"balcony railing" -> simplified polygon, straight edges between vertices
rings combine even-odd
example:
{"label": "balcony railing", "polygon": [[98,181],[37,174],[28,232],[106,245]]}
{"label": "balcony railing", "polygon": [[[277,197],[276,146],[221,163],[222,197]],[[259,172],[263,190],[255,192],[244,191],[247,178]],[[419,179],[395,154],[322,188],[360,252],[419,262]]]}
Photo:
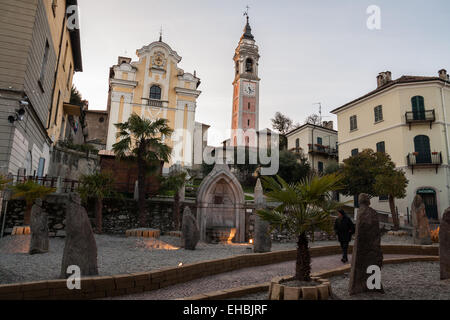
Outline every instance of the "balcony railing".
{"label": "balcony railing", "polygon": [[311,144],[308,145],[309,150],[309,154],[310,153],[320,154],[329,157],[338,157],[338,153],[337,149],[322,145],[316,144],[313,145]]}
{"label": "balcony railing", "polygon": [[159,100],[152,99],[148,99],[148,105],[150,106],[159,107],[163,107],[163,101]]}
{"label": "balcony railing", "polygon": [[408,154],[407,159],[408,166],[412,168],[413,172],[414,171],[414,167],[435,167],[436,169],[436,174],[438,171],[438,167],[442,165],[443,161],[442,156],[442,152],[420,153],[415,152],[413,153]]}
{"label": "balcony railing", "polygon": [[416,111],[406,112],[405,116],[406,122],[411,127],[412,124],[429,123],[430,123],[430,129],[431,127],[433,122],[437,121],[436,120],[435,110],[425,110],[423,111]]}

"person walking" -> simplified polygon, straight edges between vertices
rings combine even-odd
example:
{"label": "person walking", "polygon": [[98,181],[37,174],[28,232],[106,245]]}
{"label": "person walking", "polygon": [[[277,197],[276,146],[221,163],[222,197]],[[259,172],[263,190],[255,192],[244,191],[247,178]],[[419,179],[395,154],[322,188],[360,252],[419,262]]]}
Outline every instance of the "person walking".
{"label": "person walking", "polygon": [[355,226],[351,219],[347,215],[344,210],[338,210],[338,218],[335,220],[334,229],[339,241],[343,252],[343,256],[341,260],[343,263],[347,263],[348,261],[347,253],[349,244],[352,238],[352,236],[355,232]]}

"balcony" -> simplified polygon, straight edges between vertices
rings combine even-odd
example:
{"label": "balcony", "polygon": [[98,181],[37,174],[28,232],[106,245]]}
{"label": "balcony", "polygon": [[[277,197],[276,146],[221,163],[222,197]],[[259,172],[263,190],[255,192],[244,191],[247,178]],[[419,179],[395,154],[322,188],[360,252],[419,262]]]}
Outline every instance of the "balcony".
{"label": "balcony", "polygon": [[332,147],[317,144],[311,145],[313,144],[308,144],[309,153],[312,154],[316,154],[321,155],[325,157],[338,158],[338,153],[337,149],[331,148]]}
{"label": "balcony", "polygon": [[427,110],[423,111],[416,111],[406,112],[405,116],[406,122],[409,126],[410,130],[412,125],[417,124],[429,123],[430,125],[430,129],[432,128],[432,124],[436,121],[435,110]]}
{"label": "balcony", "polygon": [[442,165],[443,161],[442,156],[442,152],[422,153],[422,154],[415,152],[413,153],[408,154],[407,158],[407,162],[408,166],[412,168],[412,173],[414,173],[414,168],[422,168],[435,167],[436,171],[436,175],[438,172],[438,168]]}

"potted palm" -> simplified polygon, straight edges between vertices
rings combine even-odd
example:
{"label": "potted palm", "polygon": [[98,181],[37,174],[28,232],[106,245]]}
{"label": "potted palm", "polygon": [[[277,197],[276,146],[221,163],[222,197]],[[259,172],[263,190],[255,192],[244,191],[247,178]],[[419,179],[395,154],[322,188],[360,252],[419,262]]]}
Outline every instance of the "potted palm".
{"label": "potted palm", "polygon": [[301,286],[292,288],[288,283],[285,287],[279,285],[284,281],[277,280],[273,282],[274,291],[278,291],[278,297],[276,293],[274,299],[286,298],[302,299],[319,298],[327,299],[330,292],[329,283],[321,279],[312,279],[311,274],[311,259],[308,236],[319,230],[332,232],[332,219],[331,214],[340,206],[337,202],[333,201],[332,192],[341,189],[341,176],[335,173],[322,176],[310,176],[298,182],[289,184],[280,177],[262,177],[263,183],[266,190],[267,201],[278,204],[274,209],[258,210],[257,214],[274,228],[284,229],[297,238],[297,255],[295,276],[287,279],[282,279]]}
{"label": "potted palm", "polygon": [[12,187],[13,195],[12,197],[15,199],[24,199],[26,203],[26,207],[24,215],[24,225],[29,227],[31,219],[31,211],[32,207],[36,200],[36,199],[40,199],[44,200],[50,194],[55,192],[55,189],[41,185],[31,180],[29,180],[23,183],[20,183]]}

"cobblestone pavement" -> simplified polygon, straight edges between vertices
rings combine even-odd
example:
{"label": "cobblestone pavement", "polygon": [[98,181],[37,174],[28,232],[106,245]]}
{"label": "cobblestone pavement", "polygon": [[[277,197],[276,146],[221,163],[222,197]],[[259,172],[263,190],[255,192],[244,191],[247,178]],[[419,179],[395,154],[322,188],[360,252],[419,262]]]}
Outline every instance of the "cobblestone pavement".
{"label": "cobblestone pavement", "polygon": [[[206,293],[243,286],[263,283],[268,282],[273,278],[277,276],[293,275],[295,271],[295,261],[263,266],[243,269],[207,277],[153,291],[140,294],[109,298],[107,300],[168,300],[188,297],[204,293]],[[332,269],[343,265],[341,261],[341,255],[328,256],[312,258],[312,272],[317,272]],[[389,255],[385,254],[384,259],[403,257],[407,257],[410,255]],[[351,259],[351,254],[348,258]]]}

